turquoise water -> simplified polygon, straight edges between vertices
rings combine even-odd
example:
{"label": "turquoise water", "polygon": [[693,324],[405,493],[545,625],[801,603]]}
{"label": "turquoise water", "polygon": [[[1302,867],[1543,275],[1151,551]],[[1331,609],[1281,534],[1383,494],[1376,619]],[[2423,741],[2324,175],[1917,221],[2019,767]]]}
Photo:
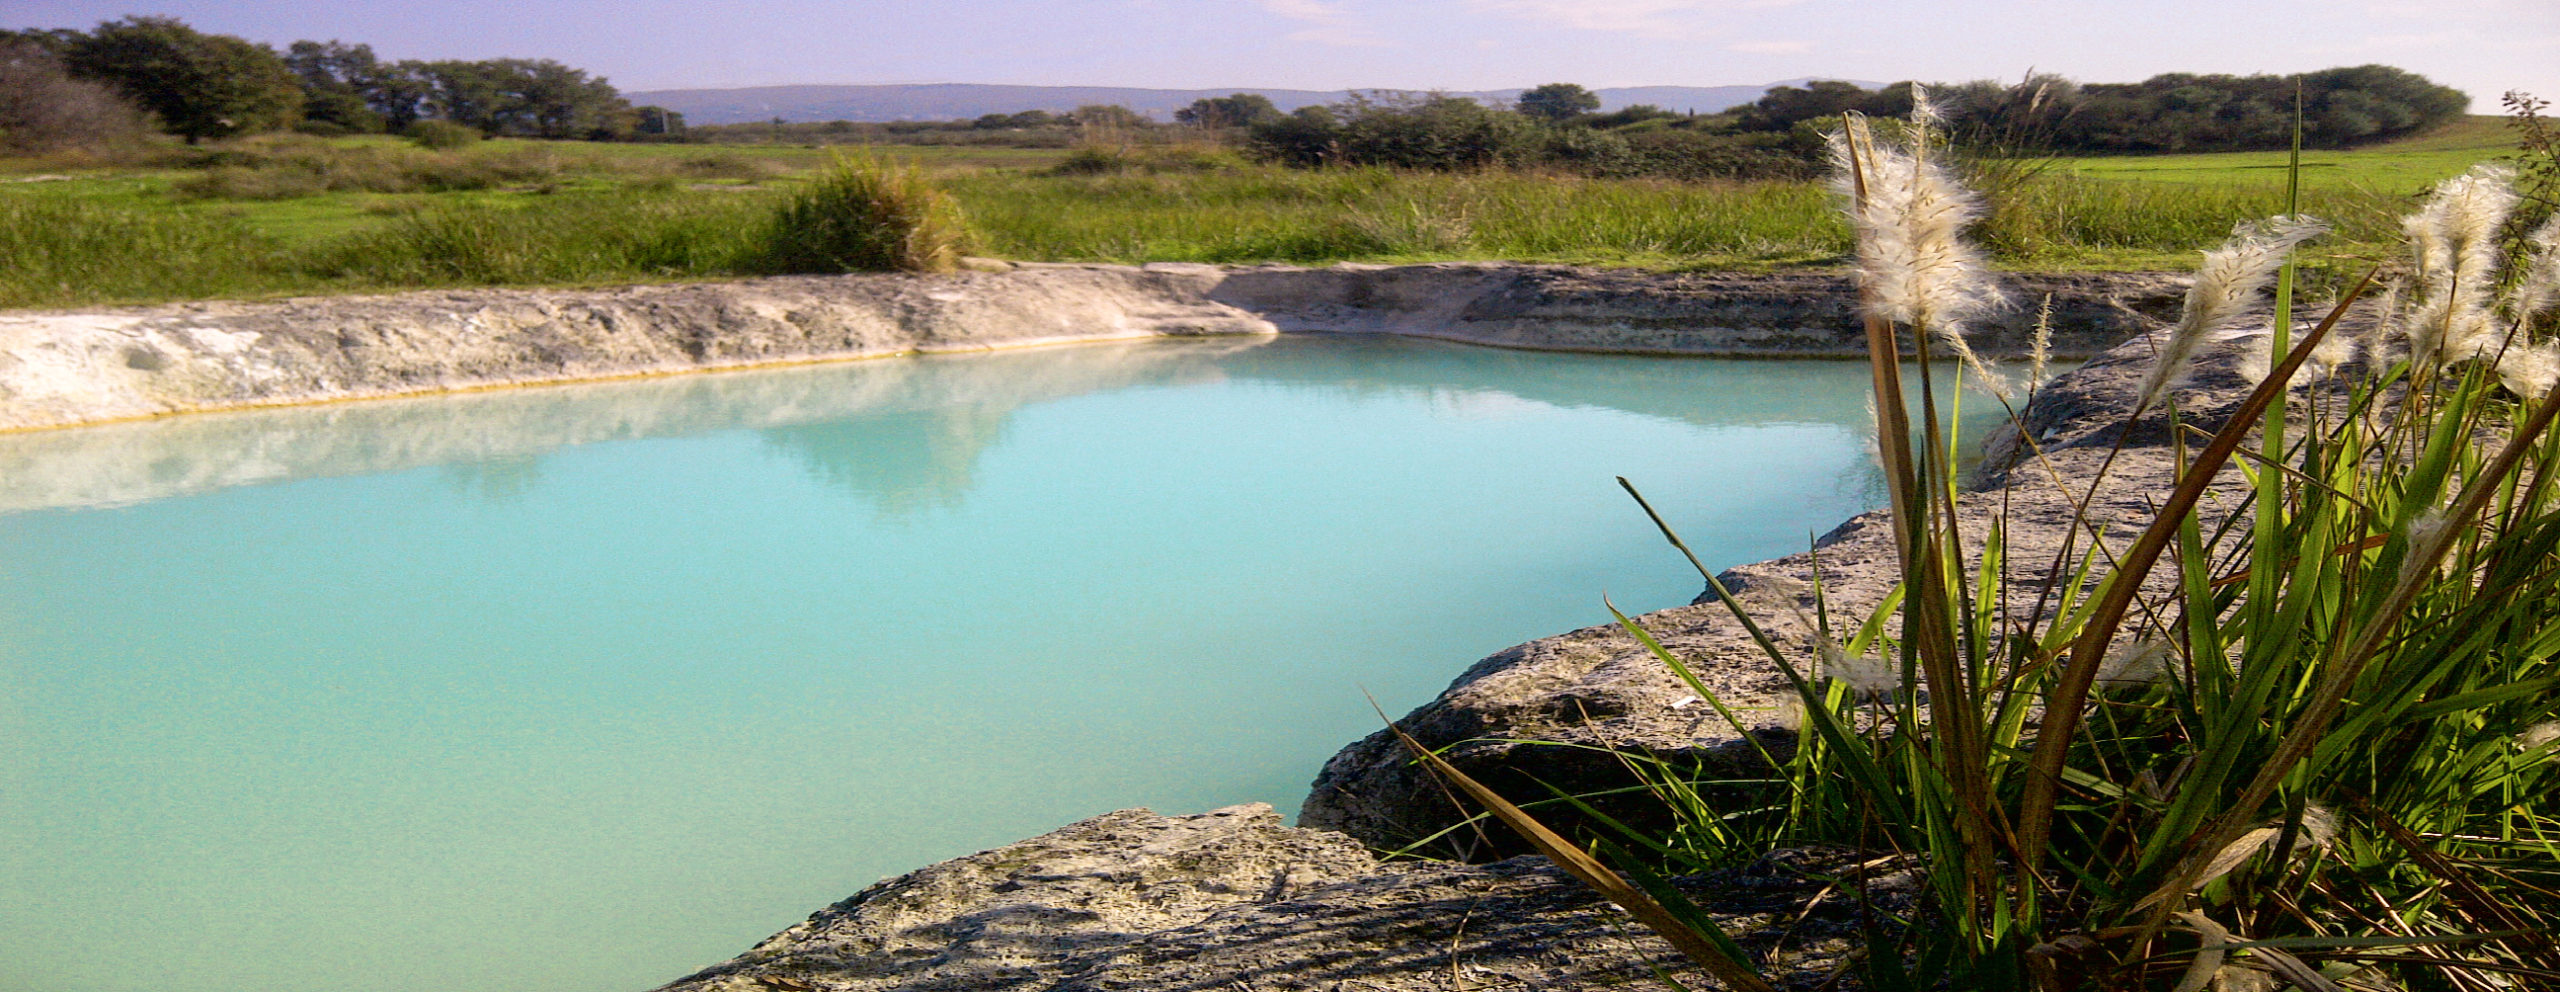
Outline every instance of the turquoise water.
{"label": "turquoise water", "polygon": [[1714,565],[1780,555],[1879,499],[1860,424],[1863,366],[1527,354],[1410,342],[1295,339],[1114,345],[881,362],[236,414],[0,437],[0,972],[0,990],[637,991],[725,957],[879,877],[1126,806],[1185,812],[1256,799],[1292,811],[1324,756],[1375,727],[1363,690],[1396,713],[1426,700],[1475,658],[1521,640],[1605,621],[1604,591],[1633,612],[1686,602],[1699,583],[1611,482],[1631,475]]}

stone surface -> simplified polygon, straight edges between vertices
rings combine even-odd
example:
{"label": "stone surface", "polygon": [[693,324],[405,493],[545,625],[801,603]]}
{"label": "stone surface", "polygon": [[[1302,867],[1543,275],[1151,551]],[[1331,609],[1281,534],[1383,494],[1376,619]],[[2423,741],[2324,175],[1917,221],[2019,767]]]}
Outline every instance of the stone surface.
{"label": "stone surface", "polygon": [[[1867,350],[1851,281],[1844,273],[1684,274],[1493,263],[1445,263],[1407,266],[1339,265],[1317,270],[1275,266],[1229,269],[1209,297],[1261,315],[1283,330],[1396,334],[1533,350],[1586,350],[1665,354],[1863,357]],[[2020,275],[2007,276],[2010,305],[1975,325],[1969,337],[1978,350],[1993,355],[2025,355],[2040,304],[2050,296],[2054,306],[2052,351],[2059,357],[2082,358],[2104,351],[2146,326],[2146,320],[2175,312],[2187,284],[2183,276],[2152,273]]]}
{"label": "stone surface", "polygon": [[724,283],[583,290],[479,290],[235,303],[192,303],[88,312],[0,313],[0,429],[53,426],[205,410],[828,360],[1170,335],[1269,334],[1270,323],[1204,297],[1216,274],[1112,267],[1027,266],[1004,272],[771,278]]}
{"label": "stone surface", "polygon": [[[729,960],[664,986],[662,992],[893,992],[1034,989],[1062,992],[1355,990],[1469,992],[1498,988],[1558,990],[1651,986],[1657,965],[1707,988],[1670,947],[1539,858],[1519,858],[1486,865],[1378,861],[1342,834],[1283,826],[1269,807],[1252,804],[1178,818],[1134,810],[1108,814],[1006,847],[935,865],[873,886]],[[1788,852],[1742,868],[1681,880],[1681,885],[1793,986],[1809,984],[1831,973],[1855,928],[1846,898],[1808,905],[1845,860],[1818,852]],[[1886,899],[1909,889],[1908,876],[1890,875],[1870,882]]]}
{"label": "stone surface", "polygon": [[[853,275],[581,290],[473,290],[254,302],[210,302],[85,311],[0,313],[0,429],[26,429],[234,408],[883,356],[1176,335],[1252,335],[1283,331],[1402,334],[1516,348],[1695,354],[1822,356],[1862,355],[1845,277],[1830,275],[1704,276],[1503,264],[1230,268],[1172,263],[1133,267],[983,262],[951,276]],[[2175,302],[2176,277],[2127,275],[2024,278],[2021,300],[2054,293],[2059,354],[2087,353],[2132,331],[2137,313]],[[1995,355],[2021,351],[2031,306],[1982,323],[1977,343]]]}

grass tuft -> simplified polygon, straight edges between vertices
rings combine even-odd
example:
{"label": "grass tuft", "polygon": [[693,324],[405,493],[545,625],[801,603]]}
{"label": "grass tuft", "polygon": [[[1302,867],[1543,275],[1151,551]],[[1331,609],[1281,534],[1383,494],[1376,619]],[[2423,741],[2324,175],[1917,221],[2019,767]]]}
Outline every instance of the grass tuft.
{"label": "grass tuft", "polygon": [[762,269],[783,274],[880,271],[947,272],[955,269],[969,236],[956,201],[930,183],[915,165],[893,165],[867,154],[842,157],[802,188],[793,192],[773,214],[766,229]]}

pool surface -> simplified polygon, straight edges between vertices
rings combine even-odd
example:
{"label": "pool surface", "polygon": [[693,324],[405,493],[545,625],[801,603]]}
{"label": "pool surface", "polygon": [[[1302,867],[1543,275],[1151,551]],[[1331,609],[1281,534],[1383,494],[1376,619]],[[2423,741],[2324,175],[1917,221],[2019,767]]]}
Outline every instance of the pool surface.
{"label": "pool surface", "polygon": [[888,361],[169,419],[0,439],[0,991],[636,992],[728,956],[878,878],[1122,807],[1187,812],[1258,799],[1292,813],[1325,756],[1377,726],[1363,691],[1397,714],[1428,699],[1476,658],[1519,641],[1606,621],[1603,592],[1634,612],[1687,602],[1699,583],[1611,481],[1634,478],[1713,566],[1783,555],[1881,497],[1867,454],[1862,365],[1534,354],[1395,340],[1295,338],[1122,344]]}

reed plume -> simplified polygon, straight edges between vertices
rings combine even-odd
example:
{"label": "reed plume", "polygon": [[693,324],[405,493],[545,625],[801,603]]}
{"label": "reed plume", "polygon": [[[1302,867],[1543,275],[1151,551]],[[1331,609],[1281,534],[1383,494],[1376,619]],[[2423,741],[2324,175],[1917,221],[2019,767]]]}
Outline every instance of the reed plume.
{"label": "reed plume", "polygon": [[2031,387],[2042,384],[2050,361],[2053,307],[2053,295],[2047,292],[2041,303],[2031,337],[2029,365],[2029,382]]}
{"label": "reed plume", "polygon": [[2528,250],[2514,298],[2514,316],[2520,325],[2529,323],[2538,314],[2560,303],[2560,213],[2556,213],[2527,236]]}
{"label": "reed plume", "polygon": [[2426,369],[2494,353],[2504,344],[2490,307],[2500,253],[2496,233],[2519,202],[2510,168],[2484,163],[2439,185],[2421,209],[2402,221],[2412,245],[2415,302],[2401,324],[2401,333],[2409,340],[2413,366]]}
{"label": "reed plume", "polygon": [[1964,336],[1965,322],[2003,302],[1980,253],[1960,238],[1963,230],[1985,214],[1979,200],[1928,156],[1937,111],[1917,87],[1910,139],[1900,145],[1877,138],[1863,116],[1850,114],[1841,130],[1828,136],[1834,189],[1849,201],[1851,221],[1857,233],[1856,270],[1867,314],[1915,329],[1942,344],[1996,394],[2006,396],[2003,381],[1972,349]]}
{"label": "reed plume", "polygon": [[2206,338],[2238,317],[2274,279],[2277,271],[2299,244],[2328,230],[2323,222],[2302,216],[2282,216],[2240,223],[2222,247],[2206,252],[2180,313],[2141,387],[2138,411],[2159,403],[2190,366],[2197,351]]}
{"label": "reed plume", "polygon": [[2517,396],[2529,402],[2538,403],[2549,393],[2555,382],[2560,382],[2560,342],[2544,342],[2539,344],[2514,343],[2508,346],[2497,356],[2495,370],[2502,385]]}

